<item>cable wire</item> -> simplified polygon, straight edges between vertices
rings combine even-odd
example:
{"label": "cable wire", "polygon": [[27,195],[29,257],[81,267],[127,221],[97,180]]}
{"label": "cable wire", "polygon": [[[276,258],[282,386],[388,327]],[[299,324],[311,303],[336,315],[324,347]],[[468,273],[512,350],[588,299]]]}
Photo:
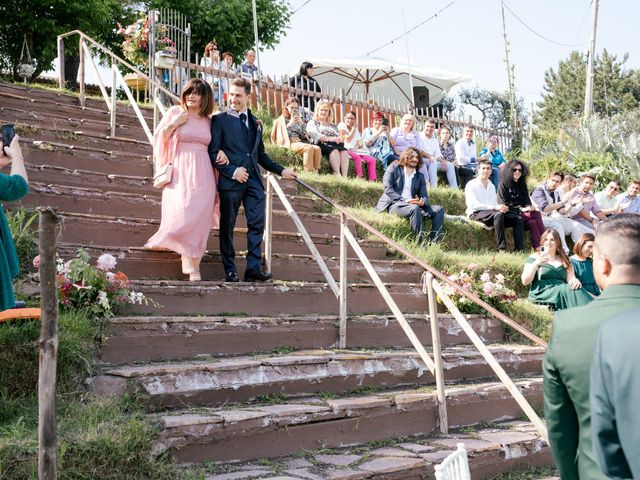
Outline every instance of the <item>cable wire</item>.
{"label": "cable wire", "polygon": [[294,10],[291,14],[292,15],[299,11],[300,10],[309,3],[310,3],[311,0],[306,0],[303,4]]}
{"label": "cable wire", "polygon": [[570,47],[575,47],[582,46],[588,44],[588,42],[579,43],[575,44],[567,44],[555,41],[544,36],[536,31],[528,25],[514,13],[506,3],[507,2],[503,2],[504,7],[526,28],[534,34],[539,37],[546,41],[559,46]]}
{"label": "cable wire", "polygon": [[588,16],[589,12],[591,9],[591,5],[594,0],[590,0],[588,3],[587,8],[581,22],[578,30],[573,40],[573,42],[575,42],[582,31],[583,27],[584,27],[585,21]]}
{"label": "cable wire", "polygon": [[367,56],[371,55],[371,54],[376,52],[402,38],[406,36],[436,17],[440,14],[459,1],[460,0],[454,0],[434,14],[420,23],[411,28],[410,30],[398,36],[386,43],[382,45],[377,48],[366,53]]}

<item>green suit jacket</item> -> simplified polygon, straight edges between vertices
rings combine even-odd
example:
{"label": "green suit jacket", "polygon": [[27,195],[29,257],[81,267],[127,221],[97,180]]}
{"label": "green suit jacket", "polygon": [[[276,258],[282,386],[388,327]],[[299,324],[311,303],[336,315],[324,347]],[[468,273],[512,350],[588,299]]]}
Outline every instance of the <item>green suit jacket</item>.
{"label": "green suit jacket", "polygon": [[544,408],[553,457],[562,480],[582,479],[586,480],[607,479],[597,467],[592,449],[591,424],[589,397],[590,370],[597,333],[601,323],[610,317],[627,311],[640,310],[640,286],[632,285],[613,285],[606,289],[603,294],[588,305],[557,312],[553,322],[552,336],[543,360],[543,372]]}
{"label": "green suit jacket", "polygon": [[[590,392],[592,417],[593,449],[598,464],[604,473],[615,478],[640,478],[640,422],[638,416],[638,409],[640,405],[640,349],[638,345],[640,338],[640,313],[637,309],[610,319],[602,324],[596,343],[591,371],[591,387]],[[640,286],[636,286],[637,293],[640,297]]]}

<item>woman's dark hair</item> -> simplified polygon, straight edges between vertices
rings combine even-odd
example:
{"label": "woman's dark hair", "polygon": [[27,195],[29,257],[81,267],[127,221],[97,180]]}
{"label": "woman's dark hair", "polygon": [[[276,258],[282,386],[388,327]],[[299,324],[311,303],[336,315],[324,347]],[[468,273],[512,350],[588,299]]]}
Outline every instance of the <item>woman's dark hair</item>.
{"label": "woman's dark hair", "polygon": [[582,252],[587,242],[591,241],[592,243],[595,239],[595,236],[593,234],[589,233],[584,233],[575,244],[573,249],[573,253],[578,256],[583,257]]}
{"label": "woman's dark hair", "polygon": [[184,87],[181,96],[181,106],[186,109],[186,100],[188,95],[194,92],[201,97],[199,115],[207,117],[211,116],[213,113],[215,104],[213,97],[213,92],[209,83],[199,78],[195,78],[188,81]]}
{"label": "woman's dark hair", "polygon": [[282,114],[284,118],[289,119],[290,115],[287,107],[293,104],[300,106],[300,103],[297,97],[289,97],[285,102],[282,110]]}
{"label": "woman's dark hair", "polygon": [[[527,165],[522,161],[517,159],[513,159],[508,161],[501,173],[501,180],[509,186],[519,185],[520,186],[524,186],[525,190],[527,187],[527,180],[529,173],[529,169]],[[520,178],[518,182],[514,181],[513,174],[513,169],[519,166],[522,170]]]}
{"label": "woman's dark hair", "polygon": [[312,68],[314,67],[312,63],[307,61],[301,63],[299,74],[302,75],[306,76],[307,74],[307,69]]}

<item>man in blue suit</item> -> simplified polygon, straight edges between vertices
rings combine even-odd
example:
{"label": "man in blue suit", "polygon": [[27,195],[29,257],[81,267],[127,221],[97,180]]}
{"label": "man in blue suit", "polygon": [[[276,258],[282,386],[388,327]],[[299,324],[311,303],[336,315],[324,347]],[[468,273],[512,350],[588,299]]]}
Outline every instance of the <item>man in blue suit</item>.
{"label": "man in blue suit", "polygon": [[[223,113],[213,116],[211,126],[212,136],[209,151],[212,165],[220,171],[218,186],[220,201],[220,249],[227,282],[238,282],[239,278],[235,266],[235,252],[233,244],[233,233],[239,208],[242,202],[247,223],[247,262],[244,281],[266,281],[272,278],[272,274],[261,270],[262,255],[261,250],[265,219],[266,194],[259,166],[286,179],[293,179],[298,176],[293,169],[285,168],[271,160],[265,151],[262,139],[262,128],[248,109],[249,95],[251,91],[251,83],[242,77],[230,81],[229,96],[230,109]],[[225,165],[217,164],[215,160],[219,150],[223,150],[229,158],[229,163]]]}
{"label": "man in blue suit", "polygon": [[423,222],[424,218],[430,218],[432,222],[432,228],[428,239],[433,242],[442,241],[444,218],[445,213],[443,208],[437,205],[429,206],[425,178],[417,169],[420,159],[420,152],[413,147],[409,147],[402,152],[397,163],[392,163],[385,172],[383,180],[383,193],[375,209],[379,212],[387,211],[410,219],[412,230],[417,233],[418,242],[424,242]]}

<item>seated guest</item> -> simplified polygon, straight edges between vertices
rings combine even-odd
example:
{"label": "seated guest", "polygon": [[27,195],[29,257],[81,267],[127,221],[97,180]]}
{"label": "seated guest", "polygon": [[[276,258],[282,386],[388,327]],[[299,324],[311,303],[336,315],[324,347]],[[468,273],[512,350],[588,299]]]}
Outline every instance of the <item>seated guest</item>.
{"label": "seated guest", "polygon": [[[389,136],[394,139],[395,145],[394,149],[397,155],[399,155],[408,147],[412,147],[420,150],[421,142],[419,134],[415,129],[416,121],[414,115],[409,113],[404,114],[400,122],[400,126],[392,129]],[[421,154],[423,158],[426,154],[422,151]]]}
{"label": "seated guest", "polygon": [[300,110],[300,106],[296,97],[289,97],[285,102],[284,108],[281,115],[274,122],[271,134],[271,139],[273,143],[285,148],[292,150],[295,154],[302,154],[303,158],[303,166],[306,171],[318,172],[320,168],[322,155],[320,147],[310,143],[306,130],[306,124],[302,118]]}
{"label": "seated guest", "polygon": [[449,185],[453,188],[458,188],[455,168],[454,164],[445,160],[441,152],[439,141],[435,133],[435,120],[429,119],[425,122],[424,131],[420,134],[421,142],[421,148],[426,154],[423,158],[423,166],[419,169],[429,180],[430,187],[435,187],[437,184],[437,171],[445,171]]}
{"label": "seated guest", "polygon": [[437,205],[429,206],[425,179],[417,170],[420,160],[420,154],[418,150],[412,147],[407,147],[400,156],[398,162],[390,165],[385,172],[383,183],[383,193],[374,210],[381,212],[385,211],[405,217],[409,217],[412,229],[417,235],[417,239],[421,244],[424,240],[423,223],[424,218],[430,218],[432,222],[432,228],[428,239],[433,242],[438,242],[442,239],[444,218],[445,213],[443,208]]}
{"label": "seated guest", "polygon": [[[15,201],[25,196],[29,190],[27,174],[19,141],[19,137],[15,135],[10,145],[5,146],[0,140],[0,169],[11,164],[11,170],[9,175],[0,172],[0,201]],[[14,243],[2,205],[0,207],[0,311],[16,307],[12,285],[12,281],[19,274],[19,265]]]}
{"label": "seated guest", "polygon": [[364,162],[367,166],[368,181],[376,181],[376,159],[368,155],[366,152],[362,138],[357,126],[356,114],[350,111],[345,114],[344,121],[338,124],[338,129],[344,140],[344,146],[348,149],[348,153],[354,162],[355,172],[357,178],[363,178],[363,172],[362,165]]}
{"label": "seated guest", "polygon": [[473,125],[469,124],[464,127],[464,137],[458,140],[455,145],[455,151],[458,164],[458,174],[461,179],[461,188],[465,188],[467,184],[476,174],[476,158],[477,152],[476,145],[474,141],[474,129]]}
{"label": "seated guest", "polygon": [[256,54],[255,50],[251,49],[246,52],[245,56],[245,60],[239,67],[238,71],[242,76],[247,77],[250,81],[257,80],[261,73],[258,68],[254,63],[256,59]]}
{"label": "seated guest", "polygon": [[522,285],[531,285],[528,299],[534,303],[549,305],[556,310],[561,310],[587,304],[593,299],[582,287],[581,283],[575,276],[571,262],[562,249],[559,235],[555,230],[549,229],[542,234],[542,245],[539,251],[528,257],[521,276]]}
{"label": "seated guest", "polygon": [[569,201],[563,202],[557,188],[562,184],[564,176],[563,171],[554,171],[544,183],[534,189],[531,195],[531,199],[533,203],[541,213],[544,226],[548,229],[555,229],[559,234],[564,252],[568,254],[569,250],[564,237],[570,235],[575,245],[584,233],[588,233],[589,229],[568,216],[571,212],[573,207]]}
{"label": "seated guest", "polygon": [[591,230],[590,233],[594,233],[599,221],[607,219],[605,215],[597,204],[591,190],[595,182],[595,177],[587,173],[580,176],[580,181],[577,187],[568,194],[568,198],[574,203],[581,202],[582,208],[572,218]]}
{"label": "seated guest", "polygon": [[505,227],[513,227],[514,242],[516,251],[522,251],[524,240],[524,222],[520,215],[511,214],[507,205],[498,203],[495,187],[489,180],[492,169],[491,162],[484,160],[478,163],[478,177],[467,183],[465,190],[466,214],[472,219],[494,228],[498,247],[501,251],[507,249]]}
{"label": "seated guest", "polygon": [[569,173],[565,173],[564,179],[558,188],[558,192],[563,199],[565,195],[567,195],[575,188],[577,184],[577,180],[574,175]]}
{"label": "seated guest", "polygon": [[370,155],[377,159],[382,165],[385,170],[389,164],[399,158],[394,149],[395,145],[395,141],[389,134],[388,122],[382,112],[376,112],[373,116],[372,127],[366,128],[363,132],[363,141]]}
{"label": "seated guest", "polygon": [[348,176],[349,159],[349,155],[344,144],[344,140],[341,135],[336,124],[331,122],[333,113],[330,104],[327,100],[320,100],[315,106],[315,111],[313,115],[313,119],[308,122],[306,127],[307,133],[312,142],[319,146],[324,156],[328,157],[331,168],[336,175],[340,175],[344,177]]}
{"label": "seated guest", "polygon": [[507,205],[510,213],[519,215],[524,220],[524,228],[530,232],[532,246],[536,249],[540,246],[540,239],[545,227],[540,213],[532,203],[528,193],[527,184],[527,180],[529,173],[528,167],[521,160],[510,160],[502,170],[501,181],[499,185],[497,194],[499,203]]}
{"label": "seated guest", "polygon": [[596,202],[602,211],[605,215],[609,216],[616,212],[616,196],[620,189],[620,184],[617,180],[612,180],[603,191],[598,192],[594,195]]}
{"label": "seated guest", "polygon": [[632,180],[629,184],[626,193],[620,194],[616,200],[616,213],[632,213],[636,214],[640,213],[640,197],[638,197],[638,193],[640,193],[640,180]]}
{"label": "seated guest", "polygon": [[439,145],[442,156],[444,160],[452,164],[454,167],[456,174],[459,175],[460,168],[457,161],[456,157],[456,153],[454,143],[450,142],[451,134],[451,130],[445,125],[441,125],[438,132]]}
{"label": "seated guest", "polygon": [[[207,44],[203,55],[200,62],[200,65],[206,68],[219,69],[219,54],[215,40]],[[212,88],[214,93],[214,102],[218,104],[219,98],[219,90],[220,78],[214,77],[213,73],[207,73],[201,72],[201,78],[208,82]]]}
{"label": "seated guest", "polygon": [[573,251],[574,255],[570,257],[576,278],[581,282],[583,288],[589,293],[595,296],[600,295],[600,290],[595,280],[593,269],[593,262],[592,257],[593,255],[594,235],[590,233],[586,233],[575,243]]}
{"label": "seated guest", "polygon": [[491,135],[487,141],[487,146],[482,149],[480,153],[479,158],[483,160],[489,160],[492,164],[492,168],[491,181],[497,189],[498,187],[500,176],[500,172],[505,166],[506,162],[502,154],[498,148],[499,142],[497,135]]}

